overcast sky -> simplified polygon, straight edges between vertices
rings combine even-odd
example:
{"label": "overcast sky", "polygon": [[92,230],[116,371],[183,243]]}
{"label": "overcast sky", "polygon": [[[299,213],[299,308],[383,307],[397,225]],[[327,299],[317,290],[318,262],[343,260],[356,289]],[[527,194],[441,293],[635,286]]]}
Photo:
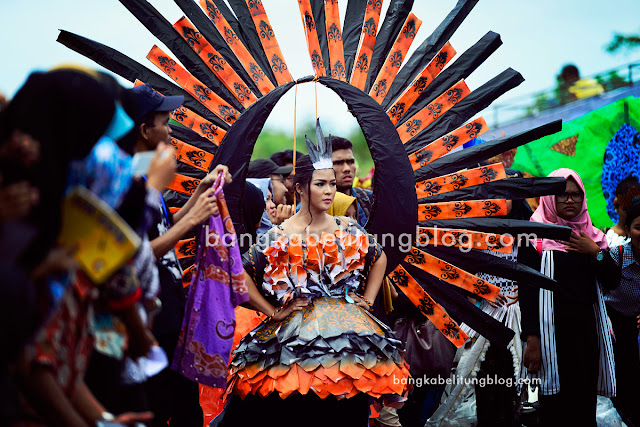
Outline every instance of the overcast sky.
{"label": "overcast sky", "polygon": [[[589,75],[633,61],[640,62],[640,49],[626,54],[610,55],[603,49],[615,32],[640,33],[640,0],[620,0],[608,2],[589,0],[481,0],[450,41],[459,55],[491,29],[500,34],[504,44],[466,81],[472,90],[510,66],[522,73],[526,81],[496,102],[502,103],[519,96],[550,88],[554,85],[556,75],[565,63],[575,63],[583,75]],[[61,63],[94,64],[90,61],[56,42],[59,29],[64,29],[113,47],[161,74],[155,67],[146,60],[146,55],[154,43],[164,48],[117,0],[0,0],[0,14],[2,18],[0,52],[2,63],[0,74],[0,92],[12,96],[32,70],[44,70]],[[293,77],[298,78],[312,73],[298,6],[296,0],[262,0]],[[319,85],[319,115],[329,133],[347,133],[357,124],[340,100],[330,91]],[[456,4],[456,0],[415,0],[413,11],[423,22],[413,46],[418,46]],[[293,132],[293,89],[280,102],[267,122],[268,127],[288,132]],[[315,113],[313,84],[304,84],[298,88],[298,121],[313,121]],[[182,13],[172,0],[149,0],[172,23],[182,17]],[[340,13],[344,16],[347,0],[340,0]],[[390,1],[383,0],[383,16]],[[640,70],[636,68],[636,76],[640,81]]]}

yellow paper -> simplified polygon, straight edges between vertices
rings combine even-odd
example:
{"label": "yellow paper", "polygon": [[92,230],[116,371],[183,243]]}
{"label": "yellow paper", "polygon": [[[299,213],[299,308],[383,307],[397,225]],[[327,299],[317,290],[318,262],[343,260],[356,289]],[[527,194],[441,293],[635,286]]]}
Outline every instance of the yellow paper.
{"label": "yellow paper", "polygon": [[65,198],[62,210],[62,230],[58,242],[65,247],[73,248],[76,260],[94,283],[99,284],[103,282],[119,268],[128,261],[140,246],[141,240],[126,222],[109,206],[86,188],[79,186],[72,189]]}

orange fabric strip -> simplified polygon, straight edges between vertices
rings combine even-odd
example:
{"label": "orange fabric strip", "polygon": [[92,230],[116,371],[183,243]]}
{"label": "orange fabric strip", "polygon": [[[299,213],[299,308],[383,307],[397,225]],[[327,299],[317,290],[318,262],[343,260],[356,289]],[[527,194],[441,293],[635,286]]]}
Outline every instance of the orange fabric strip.
{"label": "orange fabric strip", "polygon": [[214,49],[189,21],[185,16],[174,24],[174,28],[190,45],[208,67],[222,82],[242,105],[247,108],[255,102],[257,98],[251,91],[218,51]]}
{"label": "orange fabric strip", "polygon": [[426,227],[419,227],[415,243],[419,246],[433,245],[434,246],[459,247],[468,249],[489,250],[504,253],[512,253],[514,240],[513,236],[490,233],[486,233],[461,229],[434,228]]}
{"label": "orange fabric strip", "polygon": [[428,294],[402,266],[398,265],[388,276],[392,283],[398,287],[420,311],[426,317],[457,347],[459,347],[464,344],[468,337],[459,327],[457,323],[451,318],[443,307],[432,299]]}
{"label": "orange fabric strip", "polygon": [[188,267],[188,268],[183,271],[182,282],[184,288],[188,287],[190,284],[194,273],[195,273],[196,269],[195,264]]}
{"label": "orange fabric strip", "polygon": [[176,173],[173,180],[167,185],[167,189],[173,190],[179,193],[191,196],[200,183],[199,179]]}
{"label": "orange fabric strip", "polygon": [[455,56],[456,52],[448,41],[436,56],[430,62],[414,80],[408,88],[402,93],[398,99],[387,111],[387,113],[395,125],[399,120],[437,76],[445,65]]}
{"label": "orange fabric strip", "polygon": [[[222,129],[198,115],[198,114],[183,106],[181,106],[170,113],[170,117],[177,122],[192,130],[201,136],[211,141],[216,145],[219,145],[220,141],[225,137],[226,131]],[[143,82],[136,79],[134,86],[135,87],[146,84]]]}
{"label": "orange fabric strip", "polygon": [[355,58],[357,58],[351,75],[350,84],[364,91],[372,55],[376,40],[377,30],[381,12],[382,5],[382,1],[369,1],[366,8],[362,32]]}
{"label": "orange fabric strip", "polygon": [[408,141],[444,114],[456,104],[467,96],[471,92],[464,81],[465,80],[461,80],[446,91],[428,105],[416,113],[398,128],[398,132],[403,143]]}
{"label": "orange fabric strip", "polygon": [[402,29],[395,41],[369,93],[371,97],[380,104],[382,103],[397,74],[408,51],[422,23],[413,13],[410,13],[406,20]]}
{"label": "orange fabric strip", "polygon": [[178,259],[180,259],[197,256],[196,238],[190,238],[190,239],[186,239],[178,241],[175,247],[176,254]]}
{"label": "orange fabric strip", "polygon": [[506,174],[502,163],[497,163],[492,165],[480,167],[452,174],[418,182],[415,186],[418,199],[430,197],[437,194],[442,194],[463,188],[499,180],[504,179]]}
{"label": "orange fabric strip", "polygon": [[258,33],[262,45],[272,70],[275,76],[278,85],[282,85],[292,81],[292,77],[286,64],[280,47],[276,39],[274,32],[262,3],[260,0],[246,0],[247,5]]}
{"label": "orange fabric strip", "polygon": [[191,166],[208,173],[212,160],[213,162],[214,155],[175,138],[170,138],[170,143],[176,150],[175,156],[177,161],[178,161]]}
{"label": "orange fabric strip", "polygon": [[405,258],[405,261],[428,273],[433,276],[450,284],[457,286],[485,299],[495,302],[497,297],[500,292],[500,288],[480,278],[415,247],[413,247],[410,252]]}
{"label": "orange fabric strip", "polygon": [[173,214],[174,214],[180,210],[180,207],[169,207],[169,211]]}
{"label": "orange fabric strip", "polygon": [[189,128],[201,136],[209,140],[217,146],[218,146],[226,134],[226,131],[213,124],[192,111],[183,106],[182,106],[171,113],[171,118]]}
{"label": "orange fabric strip", "polygon": [[261,92],[265,94],[275,87],[266,76],[264,72],[237,36],[222,14],[212,1],[204,0],[200,0],[200,5],[236,56],[241,63],[248,74],[254,81]]}
{"label": "orange fabric strip", "polygon": [[325,66],[320,46],[313,14],[310,3],[310,0],[299,0],[298,2],[308,47],[309,53],[314,71],[316,75],[321,77],[326,75]]}
{"label": "orange fabric strip", "polygon": [[413,169],[415,171],[448,153],[455,148],[462,145],[467,142],[483,133],[489,129],[484,119],[481,117],[462,126],[433,142],[427,145],[409,156],[410,161]]}
{"label": "orange fabric strip", "polygon": [[330,60],[331,77],[342,81],[346,81],[346,72],[344,54],[344,50],[340,22],[338,0],[325,0],[325,26],[327,34],[327,38]]}
{"label": "orange fabric strip", "polygon": [[422,204],[418,204],[418,216],[420,221],[437,220],[463,218],[470,218],[487,217],[502,216],[506,215],[506,199],[490,199],[486,200],[479,200],[463,201]]}
{"label": "orange fabric strip", "polygon": [[162,70],[172,79],[198,100],[202,104],[208,109],[226,122],[232,124],[236,120],[239,115],[238,111],[227,103],[219,96],[194,77],[186,70],[159,48],[155,45],[146,57],[155,65]]}

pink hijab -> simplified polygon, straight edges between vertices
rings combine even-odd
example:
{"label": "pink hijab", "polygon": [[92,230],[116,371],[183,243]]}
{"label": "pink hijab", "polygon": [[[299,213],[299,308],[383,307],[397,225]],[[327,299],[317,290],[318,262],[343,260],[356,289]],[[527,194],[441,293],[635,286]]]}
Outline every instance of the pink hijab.
{"label": "pink hijab", "polygon": [[[577,216],[570,220],[566,220],[558,216],[556,208],[556,196],[554,195],[540,197],[540,204],[531,217],[531,221],[543,223],[560,225],[570,227],[574,233],[580,235],[581,230],[588,236],[602,249],[608,249],[606,237],[603,232],[593,226],[587,210],[587,203],[586,194],[583,200],[581,209]],[[552,172],[547,176],[554,177],[573,178],[583,193],[585,193],[585,189],[582,181],[580,177],[575,171],[565,168],[561,168]],[[542,250],[555,250],[567,252],[567,246],[559,241],[544,239],[542,240]]]}

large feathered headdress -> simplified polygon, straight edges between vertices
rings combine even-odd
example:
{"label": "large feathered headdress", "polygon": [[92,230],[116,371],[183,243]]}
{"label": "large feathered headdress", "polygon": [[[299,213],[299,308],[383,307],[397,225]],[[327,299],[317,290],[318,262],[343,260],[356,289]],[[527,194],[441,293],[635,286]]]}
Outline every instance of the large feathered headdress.
{"label": "large feathered headdress", "polygon": [[326,139],[324,138],[319,119],[316,120],[316,143],[314,144],[309,137],[305,135],[305,139],[311,161],[315,170],[326,169],[333,169],[331,135]]}
{"label": "large feathered headdress", "polygon": [[[388,277],[444,335],[459,347],[468,338],[457,323],[464,322],[497,345],[506,345],[515,333],[475,307],[454,286],[488,300],[495,300],[500,289],[473,274],[480,271],[533,286],[552,287],[554,282],[535,270],[485,252],[512,252],[513,243],[501,245],[503,233],[535,233],[540,238],[568,241],[570,230],[561,227],[505,218],[507,199],[521,199],[557,193],[566,187],[563,178],[517,178],[506,180],[503,164],[475,167],[479,162],[562,129],[559,121],[451,153],[489,128],[483,118],[475,115],[525,79],[510,67],[472,92],[464,80],[501,45],[500,36],[490,31],[453,62],[456,52],[448,41],[474,7],[478,0],[460,0],[428,38],[410,56],[408,52],[422,23],[411,11],[414,0],[391,0],[383,21],[381,15],[383,0],[349,0],[343,24],[340,19],[338,0],[297,0],[304,30],[314,75],[293,80],[263,5],[268,0],[174,0],[186,15],[172,26],[147,0],[120,0],[178,59],[154,45],[147,58],[174,81],[167,80],[118,51],[63,30],[57,40],[132,82],[139,79],[165,95],[183,95],[186,103],[171,115],[181,126],[174,126],[172,143],[178,149],[178,173],[164,197],[174,210],[185,203],[207,171],[217,164],[226,164],[235,177],[224,191],[237,233],[244,233],[241,217],[244,180],[253,149],[265,121],[281,97],[297,84],[315,81],[333,90],[346,103],[362,129],[375,164],[374,204],[366,228],[370,233],[395,236],[384,243]],[[311,149],[318,167],[329,167],[329,144],[318,136],[318,148]],[[194,240],[184,239],[176,248],[185,268],[192,264]],[[407,234],[416,237],[409,253],[401,243]],[[473,245],[471,252],[458,250],[468,244],[460,239],[463,234]],[[194,268],[186,269],[184,280],[188,283]],[[442,247],[439,241],[452,241],[452,247]]]}

